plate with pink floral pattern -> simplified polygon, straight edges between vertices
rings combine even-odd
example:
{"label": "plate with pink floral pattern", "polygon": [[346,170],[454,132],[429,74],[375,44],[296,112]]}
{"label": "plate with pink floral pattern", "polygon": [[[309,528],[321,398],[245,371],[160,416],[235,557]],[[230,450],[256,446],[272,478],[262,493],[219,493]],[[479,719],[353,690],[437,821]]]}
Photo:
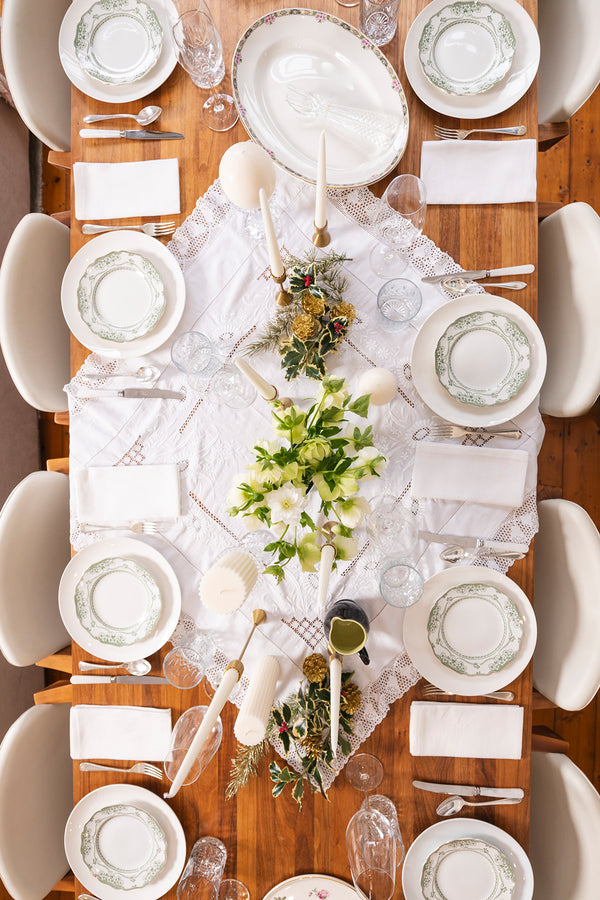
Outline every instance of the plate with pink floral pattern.
{"label": "plate with pink floral pattern", "polygon": [[329,875],[307,874],[292,877],[280,883],[267,892],[262,900],[357,900],[357,894],[354,886],[347,882]]}

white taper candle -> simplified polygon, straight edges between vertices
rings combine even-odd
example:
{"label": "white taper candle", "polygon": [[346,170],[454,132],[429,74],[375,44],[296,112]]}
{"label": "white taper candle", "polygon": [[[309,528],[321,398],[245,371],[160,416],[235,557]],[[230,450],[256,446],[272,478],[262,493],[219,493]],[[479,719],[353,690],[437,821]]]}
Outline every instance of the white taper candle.
{"label": "white taper candle", "polygon": [[322,131],[320,135],[317,166],[316,194],[315,213],[314,223],[316,228],[324,228],[327,223],[326,208],[326,192],[327,188],[326,171],[326,148],[325,131]]}
{"label": "white taper candle", "polygon": [[284,270],[277,239],[266,194],[263,188],[260,188],[259,194],[261,210],[265,232],[270,265],[272,275],[276,278],[283,276]]}
{"label": "white taper candle", "polygon": [[234,726],[234,734],[239,742],[248,746],[252,746],[262,741],[265,735],[268,720],[274,700],[277,683],[280,673],[280,665],[276,656],[266,656],[260,659],[252,674],[249,685]]}
{"label": "white taper candle", "polygon": [[206,712],[205,716],[193,739],[187,752],[182,761],[169,791],[163,795],[166,800],[172,798],[177,794],[201,749],[211,732],[218,718],[234,687],[240,678],[240,673],[233,667],[226,670]]}
{"label": "white taper candle", "polygon": [[331,732],[330,739],[334,759],[337,755],[338,743],[339,721],[341,690],[341,683],[342,663],[339,658],[332,656],[330,662],[330,700]]}
{"label": "white taper candle", "polygon": [[277,396],[278,392],[275,386],[271,384],[259,374],[256,370],[240,357],[235,357],[234,362],[242,374],[255,386],[262,398],[268,401],[274,400]]}
{"label": "white taper candle", "polygon": [[336,554],[335,547],[331,544],[324,544],[321,550],[321,558],[319,572],[318,599],[318,608],[323,609],[326,603],[328,587],[334,559]]}

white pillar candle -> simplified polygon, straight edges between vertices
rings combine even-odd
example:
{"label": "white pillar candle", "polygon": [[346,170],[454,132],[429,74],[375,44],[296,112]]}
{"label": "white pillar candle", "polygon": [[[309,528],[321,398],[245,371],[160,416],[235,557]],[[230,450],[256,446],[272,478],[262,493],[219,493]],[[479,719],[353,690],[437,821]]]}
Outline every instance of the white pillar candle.
{"label": "white pillar candle", "polygon": [[335,547],[330,544],[325,544],[321,550],[321,558],[319,572],[318,599],[318,608],[323,609],[326,603],[328,587],[333,564],[336,553]]}
{"label": "white pillar candle", "polygon": [[216,690],[202,722],[199,727],[179,768],[169,791],[163,795],[166,800],[175,796],[179,790],[206,741],[210,736],[213,728],[234,687],[240,678],[240,674],[235,667],[226,670],[220,684]]}
{"label": "white pillar candle", "polygon": [[258,577],[258,568],[252,557],[243,551],[233,550],[224,556],[204,574],[199,587],[200,597],[205,606],[215,613],[228,614],[241,607],[255,584]]}
{"label": "white pillar candle", "polygon": [[284,269],[276,236],[266,193],[262,187],[259,192],[260,203],[266,237],[270,266],[272,274],[276,279],[284,275]]}
{"label": "white pillar candle", "polygon": [[277,683],[280,673],[280,665],[276,656],[266,656],[260,659],[252,674],[249,685],[234,726],[234,734],[239,742],[248,746],[253,746],[264,739],[271,709],[273,705]]}
{"label": "white pillar candle", "polygon": [[326,210],[326,192],[327,188],[326,173],[326,150],[325,131],[322,131],[320,135],[317,166],[316,194],[315,215],[314,222],[316,229],[324,228],[327,223]]}
{"label": "white pillar candle", "polygon": [[334,758],[337,756],[340,706],[341,690],[341,683],[342,663],[340,659],[336,657],[332,657],[330,661],[330,691],[331,739],[331,745]]}
{"label": "white pillar candle", "polygon": [[383,368],[376,367],[368,370],[361,376],[359,383],[359,391],[360,395],[369,394],[371,398],[370,402],[374,405],[383,405],[390,402],[397,394],[397,381],[395,375],[390,371]]}
{"label": "white pillar candle", "polygon": [[277,389],[265,379],[251,366],[244,360],[239,357],[235,357],[234,362],[242,374],[255,386],[262,398],[268,401],[272,401],[277,397],[278,393]]}

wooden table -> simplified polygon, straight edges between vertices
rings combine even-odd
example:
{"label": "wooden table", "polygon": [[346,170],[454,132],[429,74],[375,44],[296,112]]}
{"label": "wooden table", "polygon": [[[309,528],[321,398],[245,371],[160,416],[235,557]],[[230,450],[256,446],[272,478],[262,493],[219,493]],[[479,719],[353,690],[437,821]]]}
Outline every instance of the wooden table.
{"label": "wooden table", "polygon": [[[340,775],[329,791],[329,802],[317,795],[306,795],[301,813],[287,793],[274,801],[265,762],[258,776],[232,800],[223,799],[235,746],[233,735],[235,710],[228,705],[223,714],[224,735],[220,751],[200,779],[169,802],[183,824],[189,849],[198,837],[209,833],[222,839],[229,850],[225,876],[237,877],[248,885],[253,900],[259,900],[273,885],[295,874],[318,872],[350,879],[344,840],[346,824],[363,799]],[[505,829],[526,848],[528,843],[531,706],[531,666],[510,686],[525,709],[524,755],[520,761],[412,758],[407,750],[410,700],[422,698],[421,682],[393,705],[389,715],[360,749],[380,757],[386,771],[379,791],[392,797],[397,804],[401,829],[407,847],[420,832],[438,820],[434,810],[441,797],[412,789],[412,779],[522,786],[527,794],[522,804],[483,809],[476,815]],[[210,132],[201,125],[200,110],[207,93],[195,88],[188,76],[178,65],[164,86],[143,100],[119,108],[132,113],[148,103],[163,106],[159,128],[184,132],[183,142],[81,141],[78,133],[84,113],[108,112],[110,107],[72,90],[72,160],[112,162],[179,156],[183,221],[218,174],[219,161],[227,146],[248,138],[240,122],[224,135]],[[531,203],[502,206],[433,206],[428,209],[425,233],[466,268],[497,267],[537,260],[537,204]],[[419,171],[421,142],[433,138],[433,125],[458,123],[426,108],[411,90],[402,67],[403,42],[413,19],[427,4],[427,0],[402,0],[397,36],[383,49],[399,75],[408,100],[410,127],[407,149],[397,169],[387,177]],[[167,686],[75,686],[72,702],[168,706],[173,709],[173,722],[185,708],[207,701],[201,688],[183,693]],[[230,59],[239,36],[257,17],[278,6],[253,0],[212,4],[212,11],[222,32],[227,69],[225,87],[229,88]],[[535,82],[523,98],[505,113],[485,120],[484,126],[527,124],[528,136],[537,137],[537,96]],[[115,782],[114,774],[82,773],[74,763],[74,802],[101,785]],[[531,598],[533,593],[533,553],[513,565],[509,573]],[[347,9],[330,0],[312,0],[303,6],[323,9],[358,26],[358,7]],[[513,298],[535,317],[537,289],[536,276],[531,275],[528,288]],[[140,784],[161,795],[166,785],[142,776],[128,776],[128,782]],[[74,254],[88,239],[81,234],[81,223],[71,221],[71,247]],[[88,351],[73,341],[72,371],[78,370]],[[537,0],[521,0],[526,11],[537,21]],[[85,656],[77,645],[73,645],[74,664]],[[153,657],[154,672],[160,671],[160,656]],[[381,194],[388,180],[372,187]],[[402,897],[399,872],[395,896]]]}

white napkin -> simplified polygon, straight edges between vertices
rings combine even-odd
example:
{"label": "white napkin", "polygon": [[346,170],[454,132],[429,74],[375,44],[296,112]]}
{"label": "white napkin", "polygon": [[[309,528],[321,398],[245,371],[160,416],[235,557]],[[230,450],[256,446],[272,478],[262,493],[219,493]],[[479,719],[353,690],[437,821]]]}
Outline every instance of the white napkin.
{"label": "white napkin", "polygon": [[411,704],[410,719],[410,753],[414,756],[434,756],[480,758],[520,759],[522,750],[523,715],[524,711],[522,706],[501,706],[489,704],[472,704],[445,702],[416,701]]}
{"label": "white napkin", "polygon": [[171,710],[144,707],[88,705],[72,706],[70,717],[70,755],[74,759],[147,760],[164,760],[169,750],[171,735]]}
{"label": "white napkin", "polygon": [[416,499],[426,498],[463,501],[516,509],[523,503],[528,459],[527,451],[486,448],[421,441],[417,443],[412,478],[412,496]]}
{"label": "white napkin", "polygon": [[155,521],[174,520],[180,515],[180,499],[179,468],[173,464],[165,465],[88,467],[79,470],[75,476],[77,518],[81,522],[103,525],[129,524],[138,520]]}
{"label": "white napkin", "polygon": [[74,163],[73,168],[75,195],[75,217],[79,220],[90,219],[95,220],[175,214],[180,213],[179,161],[175,158],[123,163]]}
{"label": "white napkin", "polygon": [[537,194],[536,172],[537,156],[537,142],[533,140],[476,141],[471,139],[462,141],[437,141],[423,142],[421,160],[421,178],[426,186],[428,204],[479,204],[494,203],[535,202]]}

